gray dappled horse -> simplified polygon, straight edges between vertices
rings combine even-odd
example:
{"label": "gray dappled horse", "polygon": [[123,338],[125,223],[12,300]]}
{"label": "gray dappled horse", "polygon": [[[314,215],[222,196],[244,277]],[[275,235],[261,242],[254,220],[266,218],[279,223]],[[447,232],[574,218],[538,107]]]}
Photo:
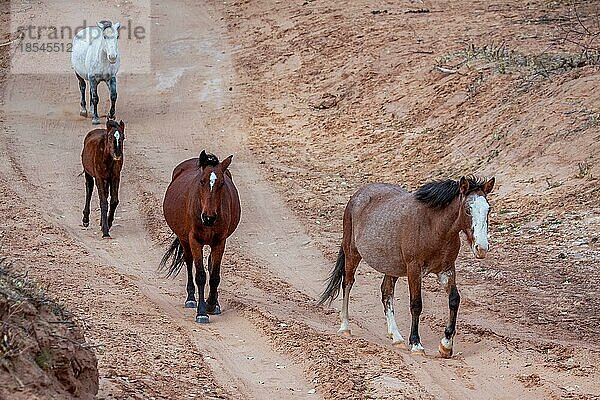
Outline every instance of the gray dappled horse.
{"label": "gray dappled horse", "polygon": [[118,49],[118,39],[120,24],[109,21],[99,21],[96,26],[86,28],[77,33],[73,39],[72,53],[71,57],[72,65],[78,78],[81,95],[80,110],[80,115],[87,117],[86,100],[86,80],[90,85],[90,99],[92,115],[92,124],[96,125],[100,124],[97,109],[98,100],[97,86],[99,82],[103,81],[107,83],[110,92],[111,106],[108,118],[115,119],[115,104],[117,99],[116,76],[120,66],[120,57]]}

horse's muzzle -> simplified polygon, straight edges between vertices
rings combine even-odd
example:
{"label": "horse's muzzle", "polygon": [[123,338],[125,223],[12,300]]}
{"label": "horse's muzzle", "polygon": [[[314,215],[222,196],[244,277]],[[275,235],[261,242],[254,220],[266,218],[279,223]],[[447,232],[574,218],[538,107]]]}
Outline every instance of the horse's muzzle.
{"label": "horse's muzzle", "polygon": [[473,255],[474,253],[475,258],[480,259],[484,259],[486,256],[489,250],[489,249],[483,247],[477,244],[474,244],[472,247]]}
{"label": "horse's muzzle", "polygon": [[217,219],[217,214],[209,215],[203,213],[201,216],[202,222],[205,226],[209,226],[209,227],[214,225]]}
{"label": "horse's muzzle", "polygon": [[108,59],[110,64],[115,64],[117,60],[117,59],[116,55],[115,57],[110,57],[109,55]]}

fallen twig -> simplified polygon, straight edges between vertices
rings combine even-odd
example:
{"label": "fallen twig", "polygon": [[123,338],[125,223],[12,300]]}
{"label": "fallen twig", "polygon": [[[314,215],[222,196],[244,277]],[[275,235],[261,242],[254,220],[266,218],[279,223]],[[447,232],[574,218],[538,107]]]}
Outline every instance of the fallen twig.
{"label": "fallen twig", "polygon": [[450,74],[460,73],[458,72],[460,71],[438,66],[433,67],[443,73]]}
{"label": "fallen twig", "polygon": [[0,44],[0,47],[3,47],[11,44],[19,39],[19,37],[17,37],[7,42]]}

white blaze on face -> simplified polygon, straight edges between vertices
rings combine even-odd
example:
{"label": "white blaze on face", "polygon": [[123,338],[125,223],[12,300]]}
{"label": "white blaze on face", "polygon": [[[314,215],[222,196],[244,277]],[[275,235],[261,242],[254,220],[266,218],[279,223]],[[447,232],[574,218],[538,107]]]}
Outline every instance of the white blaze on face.
{"label": "white blaze on face", "polygon": [[120,133],[118,130],[114,132],[114,137],[117,143],[117,148],[119,145]]}
{"label": "white blaze on face", "polygon": [[487,251],[489,249],[488,234],[488,224],[487,219],[490,206],[485,197],[477,195],[474,195],[472,199],[469,203],[472,219],[472,226],[474,238],[474,244],[479,246],[483,250]]}
{"label": "white blaze on face", "polygon": [[103,30],[105,47],[106,53],[111,64],[115,62],[117,58],[118,52],[118,46],[117,42],[118,38],[118,32],[114,30],[110,27]]}
{"label": "white blaze on face", "polygon": [[216,184],[217,177],[215,173],[213,172],[211,172],[210,177],[210,188],[212,192],[215,182]]}

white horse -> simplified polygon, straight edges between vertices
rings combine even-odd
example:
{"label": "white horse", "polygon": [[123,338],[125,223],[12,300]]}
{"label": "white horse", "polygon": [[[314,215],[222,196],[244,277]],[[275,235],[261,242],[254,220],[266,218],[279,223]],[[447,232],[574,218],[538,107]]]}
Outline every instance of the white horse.
{"label": "white horse", "polygon": [[108,118],[115,119],[115,105],[117,97],[116,82],[116,75],[120,66],[120,55],[118,49],[118,37],[120,24],[109,21],[99,21],[96,26],[84,28],[73,39],[71,61],[79,82],[81,94],[81,104],[80,115],[87,117],[86,100],[85,92],[86,88],[86,79],[90,84],[90,98],[92,117],[92,124],[96,125],[100,123],[97,111],[98,97],[97,86],[100,81],[106,82],[109,88],[111,101],[111,107]]}

